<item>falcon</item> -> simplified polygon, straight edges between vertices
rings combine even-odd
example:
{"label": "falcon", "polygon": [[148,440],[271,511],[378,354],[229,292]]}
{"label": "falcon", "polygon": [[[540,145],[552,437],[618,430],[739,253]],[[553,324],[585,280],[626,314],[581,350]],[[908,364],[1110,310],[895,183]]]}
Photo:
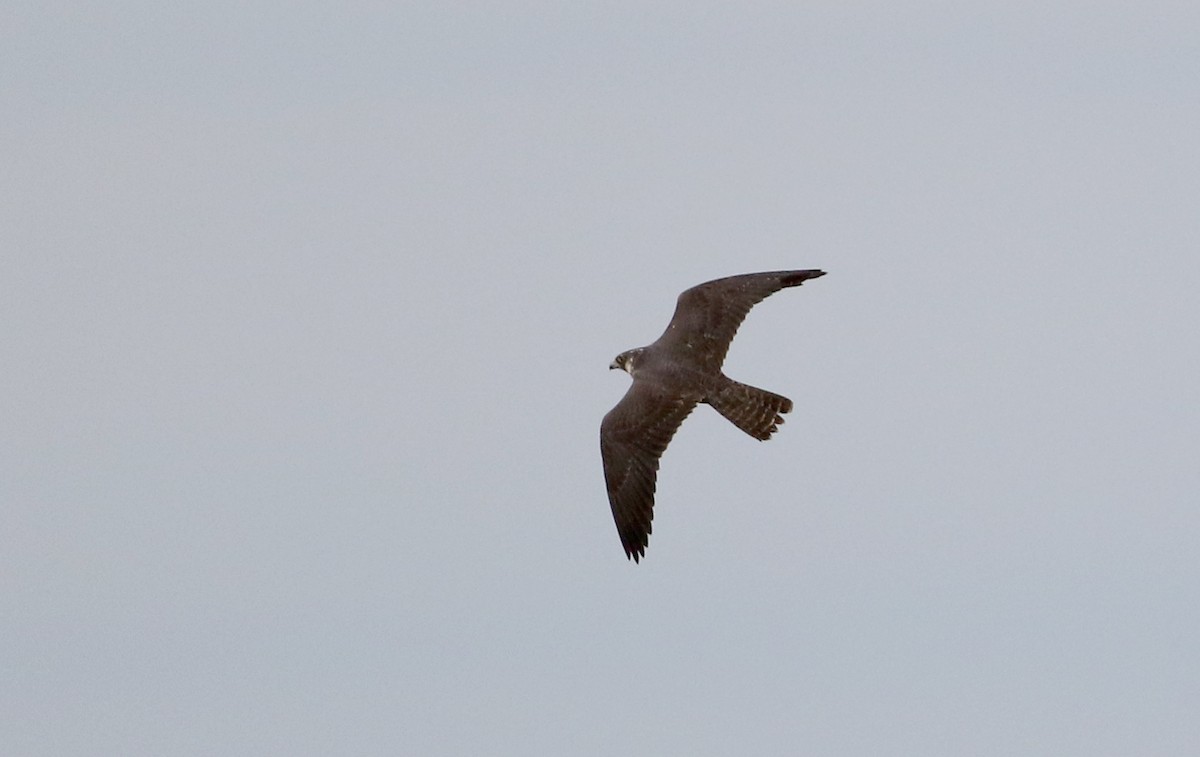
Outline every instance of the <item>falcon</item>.
{"label": "falcon", "polygon": [[732,380],[721,369],[732,339],[751,308],[771,294],[825,274],[820,269],[743,274],[709,281],[684,291],[678,298],[674,314],[664,333],[653,344],[625,351],[616,357],[609,368],[626,370],[634,381],[624,396],[601,422],[600,445],[608,496],[620,539],[628,558],[638,562],[648,546],[660,458],[682,422],[699,403],[706,403],[744,432],[763,442],[771,437],[794,404],[788,398]]}

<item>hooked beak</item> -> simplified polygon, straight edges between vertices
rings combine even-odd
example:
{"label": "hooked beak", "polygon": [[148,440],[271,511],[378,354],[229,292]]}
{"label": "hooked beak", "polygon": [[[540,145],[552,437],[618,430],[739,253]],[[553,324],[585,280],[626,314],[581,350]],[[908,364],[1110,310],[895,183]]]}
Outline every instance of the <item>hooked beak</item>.
{"label": "hooked beak", "polygon": [[614,369],[618,369],[621,367],[615,360],[610,364],[609,368],[610,370]]}

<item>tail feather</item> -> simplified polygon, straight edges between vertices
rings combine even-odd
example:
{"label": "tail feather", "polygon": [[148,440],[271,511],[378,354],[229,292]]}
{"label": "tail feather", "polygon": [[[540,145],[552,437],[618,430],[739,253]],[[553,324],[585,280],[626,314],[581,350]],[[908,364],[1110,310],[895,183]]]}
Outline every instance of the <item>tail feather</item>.
{"label": "tail feather", "polygon": [[732,423],[749,435],[760,440],[767,440],[784,421],[781,415],[791,411],[793,404],[789,398],[731,380],[706,400],[711,406]]}

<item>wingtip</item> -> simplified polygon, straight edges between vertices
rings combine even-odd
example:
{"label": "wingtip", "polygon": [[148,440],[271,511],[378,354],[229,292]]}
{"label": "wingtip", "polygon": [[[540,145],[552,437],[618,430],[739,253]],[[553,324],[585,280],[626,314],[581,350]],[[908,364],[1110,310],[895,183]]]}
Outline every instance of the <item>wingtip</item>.
{"label": "wingtip", "polygon": [[826,275],[826,272],[820,269],[808,269],[788,272],[783,275],[782,282],[784,286],[799,286],[808,280],[817,278]]}
{"label": "wingtip", "polygon": [[623,547],[628,560],[638,563],[643,556],[647,545],[634,541],[626,542],[623,540]]}

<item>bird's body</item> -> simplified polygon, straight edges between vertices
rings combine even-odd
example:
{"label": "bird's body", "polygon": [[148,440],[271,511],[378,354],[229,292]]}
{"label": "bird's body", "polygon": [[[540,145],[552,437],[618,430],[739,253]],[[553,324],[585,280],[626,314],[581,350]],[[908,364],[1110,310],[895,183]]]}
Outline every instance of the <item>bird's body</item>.
{"label": "bird's body", "polygon": [[824,275],[820,269],[747,274],[714,280],[686,290],[679,297],[675,312],[665,332],[653,344],[621,353],[609,367],[627,370],[634,382],[620,402],[606,415],[601,424],[601,449],[608,494],[616,525],[627,556],[637,561],[644,555],[651,528],[658,461],[677,429],[698,403],[707,403],[742,430],[760,440],[769,439],[792,406],[790,399],[731,380],[720,369],[737,329],[752,306],[782,288],[798,286],[806,280]]}

